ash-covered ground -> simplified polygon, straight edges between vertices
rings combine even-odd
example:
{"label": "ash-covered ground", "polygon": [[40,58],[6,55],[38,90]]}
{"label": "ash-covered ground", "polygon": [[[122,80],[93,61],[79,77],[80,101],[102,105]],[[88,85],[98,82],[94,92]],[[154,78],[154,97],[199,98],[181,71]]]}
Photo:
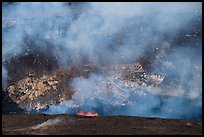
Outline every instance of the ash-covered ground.
{"label": "ash-covered ground", "polygon": [[2,121],[2,134],[5,135],[202,135],[202,123],[200,122],[191,121],[174,119],[147,118],[142,117],[120,116],[93,117],[89,117],[74,115],[51,115],[35,114],[30,115],[2,115],[3,120]]}
{"label": "ash-covered ground", "polygon": [[[135,129],[142,128],[141,132],[130,131],[129,134],[163,134],[165,130],[167,134],[182,134],[181,131],[185,134],[202,134],[200,121],[202,120],[202,24],[202,6],[200,2],[186,3],[164,3],[160,2],[150,3],[92,3],[86,2],[72,3],[8,3],[4,2],[2,6],[2,102],[3,120],[3,132],[6,134],[29,134],[25,131],[26,122],[15,129],[10,129],[9,124],[12,118],[19,119],[23,117],[31,121],[42,117],[43,121],[47,120],[52,115],[45,115],[45,119],[42,115],[30,115],[34,114],[68,114],[75,115],[81,113],[98,113],[100,117],[93,118],[93,123],[106,121],[106,116],[110,116],[111,122],[109,126],[79,132],[79,129],[74,129],[74,125],[64,125],[71,128],[71,132],[66,132],[62,129],[64,134],[75,134],[78,132],[84,134],[96,133],[102,134],[104,130],[100,130],[100,128],[107,130],[112,124],[117,123],[118,118],[122,120],[121,124],[132,120],[145,122],[139,127],[132,127]],[[171,119],[175,122],[168,122],[171,132],[161,126],[153,131],[155,125],[146,126],[149,120],[155,123],[163,124],[163,119]],[[190,124],[186,120],[184,123],[178,119],[191,120],[198,124]],[[181,125],[180,131],[172,127],[172,124]],[[85,117],[82,117],[85,121],[79,124],[85,125],[88,124]],[[112,131],[103,133],[112,134],[116,129],[111,127]],[[30,134],[36,134],[36,129],[32,129]],[[122,130],[115,133],[122,134],[127,134]],[[146,118],[134,118],[128,116],[137,116]],[[42,129],[42,134],[49,134]],[[61,133],[53,130],[53,134]],[[78,119],[74,115],[72,119]],[[155,119],[147,119],[155,116]],[[51,130],[48,125],[47,130]],[[58,122],[58,119],[52,123]]]}

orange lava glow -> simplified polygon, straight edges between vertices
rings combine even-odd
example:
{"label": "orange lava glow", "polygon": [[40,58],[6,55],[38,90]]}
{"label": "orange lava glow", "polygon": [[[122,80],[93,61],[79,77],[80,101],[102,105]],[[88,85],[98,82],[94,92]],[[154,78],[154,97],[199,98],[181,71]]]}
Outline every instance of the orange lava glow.
{"label": "orange lava glow", "polygon": [[77,113],[77,115],[86,116],[99,116],[99,114],[97,113],[93,113],[91,112],[85,113],[81,111]]}

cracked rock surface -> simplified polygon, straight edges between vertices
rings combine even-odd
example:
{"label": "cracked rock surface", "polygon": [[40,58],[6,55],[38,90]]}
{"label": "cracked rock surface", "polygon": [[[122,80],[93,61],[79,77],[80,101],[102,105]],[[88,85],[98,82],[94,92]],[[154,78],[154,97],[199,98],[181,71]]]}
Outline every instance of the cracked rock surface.
{"label": "cracked rock surface", "polygon": [[[90,72],[98,71],[101,72],[114,71],[114,75],[112,75],[106,78],[106,91],[113,92],[113,90],[119,92],[123,91],[128,88],[135,90],[140,86],[156,85],[161,83],[165,77],[158,75],[145,72],[140,64],[136,63],[136,64],[111,65],[103,66],[87,65],[83,65],[79,67],[65,71],[54,71],[53,73],[40,76],[36,77],[34,73],[29,73],[26,77],[10,85],[7,89],[9,95],[12,100],[19,105],[19,107],[28,111],[35,110],[33,111],[49,108],[49,106],[57,104],[62,102],[62,101],[71,99],[71,97],[74,91],[69,85],[69,81],[73,79],[74,77],[79,76],[87,77]],[[143,95],[146,93],[137,93]],[[116,82],[120,80],[120,83]]]}

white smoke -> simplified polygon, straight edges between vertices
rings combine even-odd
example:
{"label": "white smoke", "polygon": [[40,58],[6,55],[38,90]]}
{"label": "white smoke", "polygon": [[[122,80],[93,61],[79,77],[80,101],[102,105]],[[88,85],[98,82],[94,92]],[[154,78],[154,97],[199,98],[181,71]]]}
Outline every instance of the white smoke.
{"label": "white smoke", "polygon": [[52,119],[50,119],[42,123],[32,127],[32,129],[46,128],[44,127],[46,127],[55,125],[60,122],[63,121],[63,118],[59,117]]}
{"label": "white smoke", "polygon": [[[168,34],[169,38],[182,28],[190,24],[192,19],[200,14],[201,4],[199,3],[123,3],[89,3],[88,5],[80,8],[84,8],[84,12],[78,13],[77,17],[70,12],[73,11],[75,7],[71,8],[63,3],[17,3],[11,6],[3,7],[3,22],[2,26],[5,31],[3,34],[3,58],[7,60],[12,57],[12,53],[21,54],[27,47],[24,39],[27,37],[31,37],[36,43],[36,47],[45,52],[47,46],[48,47],[53,48],[53,52],[58,58],[59,64],[64,65],[69,64],[70,61],[73,61],[80,56],[92,62],[96,63],[100,61],[113,63],[121,61],[121,56],[124,57],[122,61],[124,62],[139,59],[147,48],[154,46],[151,42],[157,41],[158,42],[163,42],[163,34]],[[49,41],[53,46],[47,44],[43,41]],[[114,51],[109,49],[114,48]]]}
{"label": "white smoke", "polygon": [[[23,56],[27,54],[32,54],[31,48],[33,52],[40,50],[43,53],[47,54],[47,48],[55,56],[60,67],[65,67],[71,64],[78,63],[82,60],[89,62],[98,64],[109,63],[130,63],[141,60],[140,57],[147,56],[147,60],[151,60],[152,54],[145,55],[153,50],[156,55],[155,59],[151,63],[151,71],[158,73],[165,73],[167,78],[165,82],[168,84],[172,82],[178,86],[175,91],[177,95],[187,96],[199,100],[198,104],[202,105],[201,101],[202,89],[202,68],[201,70],[202,62],[202,47],[201,30],[202,6],[200,2],[184,2],[174,3],[164,2],[144,3],[140,2],[130,3],[126,2],[110,3],[82,3],[78,5],[69,6],[65,3],[32,3],[17,3],[9,5],[3,2],[2,27],[3,32],[2,39],[3,61],[7,61],[15,56]],[[103,91],[94,92],[90,87],[94,88],[93,81],[104,77],[97,74],[88,79],[76,78],[73,82],[75,86],[87,91],[81,90],[75,93],[73,98],[78,98],[85,94],[83,102],[87,95],[86,103],[89,95],[93,98],[101,97],[106,101]],[[129,111],[132,112],[139,112],[147,114],[150,103],[142,104],[139,111]],[[2,70],[3,76],[2,81],[6,81],[9,73],[6,69],[6,65],[3,64]],[[73,101],[68,101],[69,103],[64,102],[64,105],[72,105]],[[55,108],[60,112],[68,112],[68,111]],[[153,99],[153,100],[157,105],[159,100]],[[174,104],[168,103],[171,106],[177,105],[178,102]],[[128,107],[127,110],[133,110],[133,107]],[[101,106],[91,102],[92,105]],[[31,41],[35,41],[32,46]],[[177,108],[182,108],[182,104]],[[141,110],[145,108],[145,112]],[[133,113],[135,116],[137,113]]]}

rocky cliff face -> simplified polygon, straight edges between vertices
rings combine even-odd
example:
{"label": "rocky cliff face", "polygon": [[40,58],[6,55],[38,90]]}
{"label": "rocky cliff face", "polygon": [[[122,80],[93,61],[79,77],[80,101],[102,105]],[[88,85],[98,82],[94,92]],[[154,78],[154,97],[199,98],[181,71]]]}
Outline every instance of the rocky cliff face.
{"label": "rocky cliff face", "polygon": [[[126,64],[122,65],[116,65],[100,66],[100,67],[92,65],[83,65],[77,68],[64,71],[55,71],[49,74],[45,74],[40,77],[34,76],[36,74],[30,73],[24,78],[16,82],[11,84],[7,89],[9,96],[15,103],[19,105],[19,107],[28,111],[34,110],[36,111],[40,110],[45,109],[52,105],[61,103],[65,100],[71,99],[71,96],[75,89],[74,89],[69,85],[69,81],[75,76],[80,76],[87,77],[90,72],[96,71],[101,73],[105,72],[110,71],[114,72],[113,75],[108,76],[104,82],[106,83],[106,87],[100,87],[106,89],[103,91],[116,92],[120,92],[128,87],[133,90],[137,89],[141,85],[148,87],[150,85],[155,86],[163,81],[164,77],[157,75],[145,72],[140,64]],[[122,80],[123,82],[117,83],[118,80]]]}

